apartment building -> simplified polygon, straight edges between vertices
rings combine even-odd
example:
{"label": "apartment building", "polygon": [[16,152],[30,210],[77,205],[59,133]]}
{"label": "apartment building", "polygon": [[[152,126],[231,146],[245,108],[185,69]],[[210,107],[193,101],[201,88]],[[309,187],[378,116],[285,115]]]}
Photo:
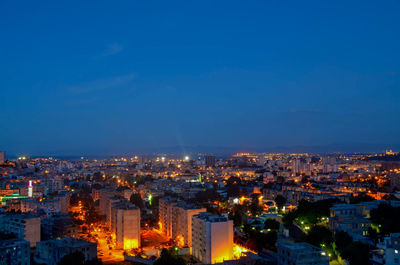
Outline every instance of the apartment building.
{"label": "apartment building", "polygon": [[38,242],[34,258],[34,261],[39,264],[53,265],[57,265],[61,260],[64,256],[76,252],[80,252],[85,256],[85,261],[89,261],[93,260],[97,258],[97,244],[79,239],[73,238],[62,238],[64,239],[50,240]]}
{"label": "apartment building", "polygon": [[218,215],[205,212],[206,213],[201,213],[192,217],[192,255],[199,259],[202,263],[209,264],[221,263],[222,262],[233,259],[233,221]]}
{"label": "apartment building", "polygon": [[9,240],[0,240],[0,264],[15,265],[30,265],[30,244],[28,241],[24,240],[15,239],[11,239]]}
{"label": "apartment building", "polygon": [[298,243],[278,241],[277,254],[277,265],[309,265],[311,264],[316,265],[329,265],[329,258],[323,250],[312,245],[304,242]]}
{"label": "apartment building", "polygon": [[29,214],[5,213],[0,213],[0,230],[8,233],[12,232],[16,235],[18,239],[23,239],[29,242],[31,247],[35,247],[37,242],[41,241],[40,240],[41,233],[40,218]]}
{"label": "apartment building", "polygon": [[112,237],[115,242],[118,249],[122,249],[127,250],[140,247],[140,209],[131,203],[127,201],[120,201],[112,204],[111,209],[111,229]]}

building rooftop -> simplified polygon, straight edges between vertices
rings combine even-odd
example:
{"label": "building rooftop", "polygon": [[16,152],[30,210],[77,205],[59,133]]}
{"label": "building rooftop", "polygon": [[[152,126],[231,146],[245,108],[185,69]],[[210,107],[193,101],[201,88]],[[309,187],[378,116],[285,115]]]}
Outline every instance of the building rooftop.
{"label": "building rooftop", "polygon": [[166,202],[179,202],[182,200],[178,200],[180,199],[173,197],[168,197],[170,196],[161,198],[159,199]]}
{"label": "building rooftop", "polygon": [[14,218],[25,219],[40,218],[37,216],[35,216],[31,214],[27,213],[18,213],[4,212],[6,213],[1,213],[0,216],[1,218],[2,216],[5,217]]}
{"label": "building rooftop", "polygon": [[29,242],[25,240],[17,239],[9,239],[7,240],[0,240],[0,248],[4,248],[4,247],[8,248],[14,245],[19,244],[26,244],[29,248]]}
{"label": "building rooftop", "polygon": [[90,245],[98,246],[96,245],[98,244],[80,239],[74,238],[63,238],[61,239],[56,239],[38,242],[38,244],[53,244],[57,246],[58,247],[62,247],[66,246],[73,247],[82,247]]}
{"label": "building rooftop", "polygon": [[353,204],[339,203],[338,204],[334,204],[333,207],[330,208],[336,210],[351,209],[355,209],[356,207],[357,206]]}
{"label": "building rooftop", "polygon": [[280,241],[278,244],[279,246],[293,250],[311,250],[321,252],[322,250],[308,243],[304,242],[295,243],[295,242]]}
{"label": "building rooftop", "polygon": [[204,207],[196,205],[192,203],[188,202],[180,202],[175,206],[181,208],[182,208],[186,210],[193,209],[200,209],[204,208]]}
{"label": "building rooftop", "polygon": [[194,216],[195,217],[203,220],[207,222],[227,222],[228,220],[227,218],[219,215],[210,213],[209,212],[205,212]]}
{"label": "building rooftop", "polygon": [[110,200],[126,200],[126,198],[120,195],[114,194],[116,195],[112,195],[107,198]]}
{"label": "building rooftop", "polygon": [[137,206],[129,202],[130,201],[124,200],[126,201],[121,201],[113,203],[112,206],[113,208],[125,210],[135,210],[140,209]]}

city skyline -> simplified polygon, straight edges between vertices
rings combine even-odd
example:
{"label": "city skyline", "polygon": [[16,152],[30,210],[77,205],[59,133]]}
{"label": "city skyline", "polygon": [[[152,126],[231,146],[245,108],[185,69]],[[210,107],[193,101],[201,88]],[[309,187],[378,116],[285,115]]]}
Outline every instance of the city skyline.
{"label": "city skyline", "polygon": [[0,216],[0,264],[15,265],[356,265],[400,265],[400,33],[400,0],[306,1],[189,1],[134,1],[120,0],[52,1],[2,0],[0,4]]}
{"label": "city skyline", "polygon": [[195,2],[144,3],[70,2],[66,4],[50,2],[33,3],[26,1],[23,8],[15,2],[7,1],[1,3],[0,23],[8,26],[1,29],[3,37],[0,52],[1,63],[0,132],[0,149],[12,154],[50,155],[55,154],[75,155],[145,153],[161,152],[169,147],[175,147],[180,152],[188,152],[185,147],[202,147],[205,151],[214,152],[213,147],[235,151],[301,151],[328,152],[376,152],[388,149],[400,149],[398,137],[400,108],[399,102],[400,38],[396,32],[400,23],[398,1],[389,1],[379,4],[373,1],[354,1],[347,3],[323,3],[319,1],[242,3],[238,2],[199,3]]}
{"label": "city skyline", "polygon": [[213,146],[180,146],[162,147],[154,150],[149,149],[145,150],[141,149],[132,149],[131,151],[121,152],[104,151],[81,152],[57,151],[41,153],[35,153],[23,152],[11,153],[6,150],[0,150],[0,152],[4,152],[8,159],[16,159],[22,157],[40,158],[43,157],[51,157],[63,159],[80,159],[83,157],[93,159],[102,159],[114,157],[127,157],[137,155],[151,157],[156,157],[162,155],[178,158],[188,156],[192,159],[196,159],[199,155],[206,154],[212,154],[222,158],[226,158],[236,153],[281,153],[285,154],[298,153],[306,153],[318,155],[323,154],[378,154],[388,150],[400,150],[400,145],[393,145],[389,148],[385,148],[385,145],[372,145],[364,144],[360,144],[351,146],[350,147],[342,144],[335,144],[323,146],[277,146],[269,148],[259,148],[261,147],[246,148]]}

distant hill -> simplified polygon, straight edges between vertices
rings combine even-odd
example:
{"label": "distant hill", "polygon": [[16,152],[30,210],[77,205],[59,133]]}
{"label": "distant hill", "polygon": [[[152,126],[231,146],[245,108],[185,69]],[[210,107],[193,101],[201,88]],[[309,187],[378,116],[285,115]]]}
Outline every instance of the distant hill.
{"label": "distant hill", "polygon": [[399,154],[397,155],[380,155],[366,158],[365,160],[370,161],[385,161],[389,162],[396,161],[400,161],[400,156]]}

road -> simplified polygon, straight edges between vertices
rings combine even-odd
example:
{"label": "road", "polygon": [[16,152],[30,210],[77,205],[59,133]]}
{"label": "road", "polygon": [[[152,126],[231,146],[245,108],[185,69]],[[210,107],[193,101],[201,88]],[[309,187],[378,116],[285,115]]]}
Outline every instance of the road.
{"label": "road", "polygon": [[96,239],[97,239],[98,257],[100,259],[106,264],[115,263],[120,262],[124,260],[123,251],[124,250],[117,250],[114,248],[114,244],[109,240],[110,238],[110,234],[104,230],[101,226],[95,226],[91,233],[92,236]]}

